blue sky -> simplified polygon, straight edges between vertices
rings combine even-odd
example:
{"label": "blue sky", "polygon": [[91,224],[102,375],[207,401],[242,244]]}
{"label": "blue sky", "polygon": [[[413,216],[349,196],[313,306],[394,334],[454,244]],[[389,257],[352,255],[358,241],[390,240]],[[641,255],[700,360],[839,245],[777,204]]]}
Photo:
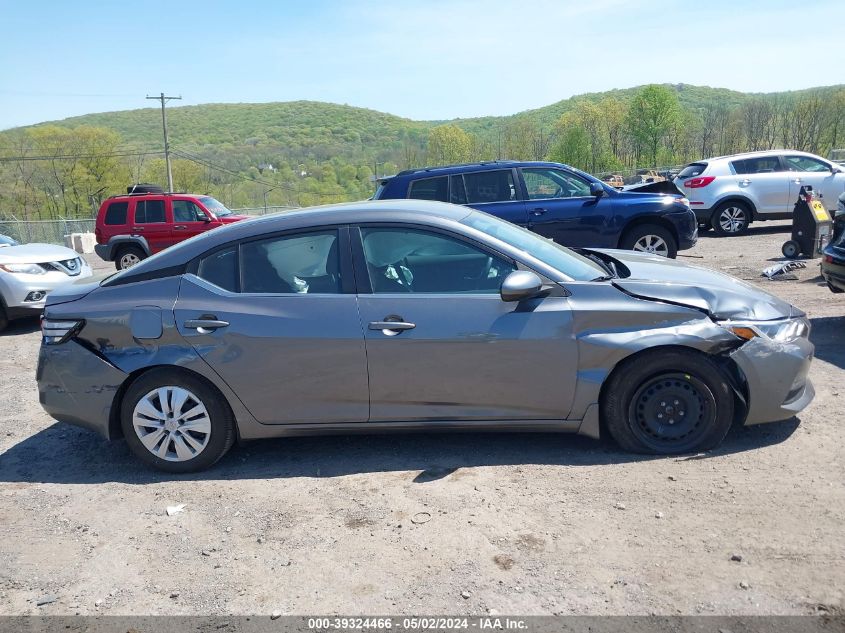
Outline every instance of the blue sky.
{"label": "blue sky", "polygon": [[144,96],[162,91],[183,96],[181,104],[317,100],[372,108],[420,120],[508,114],[545,105],[573,95],[656,82],[687,83],[761,92],[845,83],[845,65],[842,54],[845,0],[663,2],[608,0],[489,0],[345,1],[299,0],[204,1],[180,0],[135,2],[35,0],[0,0],[0,129],[87,113],[153,106]]}

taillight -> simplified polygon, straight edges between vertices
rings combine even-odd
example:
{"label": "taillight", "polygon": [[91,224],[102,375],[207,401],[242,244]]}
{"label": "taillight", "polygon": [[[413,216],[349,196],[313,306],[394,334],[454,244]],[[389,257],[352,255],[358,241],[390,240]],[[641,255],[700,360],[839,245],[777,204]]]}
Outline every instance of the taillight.
{"label": "taillight", "polygon": [[711,177],[699,177],[690,179],[684,182],[683,186],[687,188],[700,188],[705,187],[714,181],[716,177],[709,176]]}
{"label": "taillight", "polygon": [[830,255],[825,255],[823,258],[824,263],[833,263],[833,257]]}
{"label": "taillight", "polygon": [[51,345],[64,343],[78,333],[84,324],[84,320],[55,320],[42,317],[41,322],[41,328],[44,345]]}

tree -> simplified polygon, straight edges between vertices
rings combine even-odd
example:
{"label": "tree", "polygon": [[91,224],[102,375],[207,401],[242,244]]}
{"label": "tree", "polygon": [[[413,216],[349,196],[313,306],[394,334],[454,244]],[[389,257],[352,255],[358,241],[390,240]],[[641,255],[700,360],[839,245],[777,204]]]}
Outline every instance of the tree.
{"label": "tree", "polygon": [[473,142],[471,136],[455,125],[448,124],[435,127],[430,131],[428,139],[428,157],[429,163],[439,165],[468,162],[470,160]]}
{"label": "tree", "polygon": [[675,125],[679,116],[680,108],[676,94],[667,87],[653,84],[643,88],[634,96],[629,107],[627,118],[627,125],[640,153],[644,150],[651,166],[657,167],[658,149],[662,141]]}

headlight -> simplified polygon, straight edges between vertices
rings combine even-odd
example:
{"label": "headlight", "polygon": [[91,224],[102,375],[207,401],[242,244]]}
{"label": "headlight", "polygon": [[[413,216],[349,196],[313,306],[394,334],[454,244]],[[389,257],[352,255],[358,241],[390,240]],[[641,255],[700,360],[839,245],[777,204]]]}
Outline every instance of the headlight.
{"label": "headlight", "polygon": [[0,269],[10,273],[31,274],[39,275],[47,273],[47,270],[38,264],[0,264]]}
{"label": "headlight", "polygon": [[728,330],[741,339],[750,340],[756,337],[763,337],[773,340],[784,342],[809,337],[811,327],[809,320],[803,317],[771,321],[723,321],[718,324]]}

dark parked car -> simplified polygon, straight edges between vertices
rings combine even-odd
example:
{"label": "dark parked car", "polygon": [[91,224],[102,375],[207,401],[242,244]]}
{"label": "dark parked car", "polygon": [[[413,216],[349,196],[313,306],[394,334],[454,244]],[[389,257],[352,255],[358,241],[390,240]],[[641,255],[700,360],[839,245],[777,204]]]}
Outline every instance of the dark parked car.
{"label": "dark parked car", "polygon": [[41,405],[56,419],[89,428],[108,438],[124,436],[133,452],[149,464],[175,473],[204,468],[218,460],[235,441],[290,435],[421,429],[568,431],[598,438],[600,423],[627,450],[660,454],[704,450],[719,444],[734,421],[752,424],[789,418],[811,402],[809,324],[801,310],[732,277],[650,254],[613,250],[572,251],[496,217],[460,206],[420,201],[371,201],[282,214],[229,225],[173,247],[99,283],[80,284],[49,294],[37,373]]}
{"label": "dark parked car", "polygon": [[683,196],[620,191],[588,174],[560,163],[495,161],[482,163],[408,170],[381,180],[373,199],[424,199],[467,205],[529,229],[562,245],[573,247],[597,247],[630,249],[658,254],[674,258],[678,250],[691,248],[697,241],[697,225],[694,214]]}
{"label": "dark parked car", "polygon": [[831,291],[835,293],[845,292],[845,192],[839,197],[837,211],[834,218],[831,242],[822,250],[821,272]]}

